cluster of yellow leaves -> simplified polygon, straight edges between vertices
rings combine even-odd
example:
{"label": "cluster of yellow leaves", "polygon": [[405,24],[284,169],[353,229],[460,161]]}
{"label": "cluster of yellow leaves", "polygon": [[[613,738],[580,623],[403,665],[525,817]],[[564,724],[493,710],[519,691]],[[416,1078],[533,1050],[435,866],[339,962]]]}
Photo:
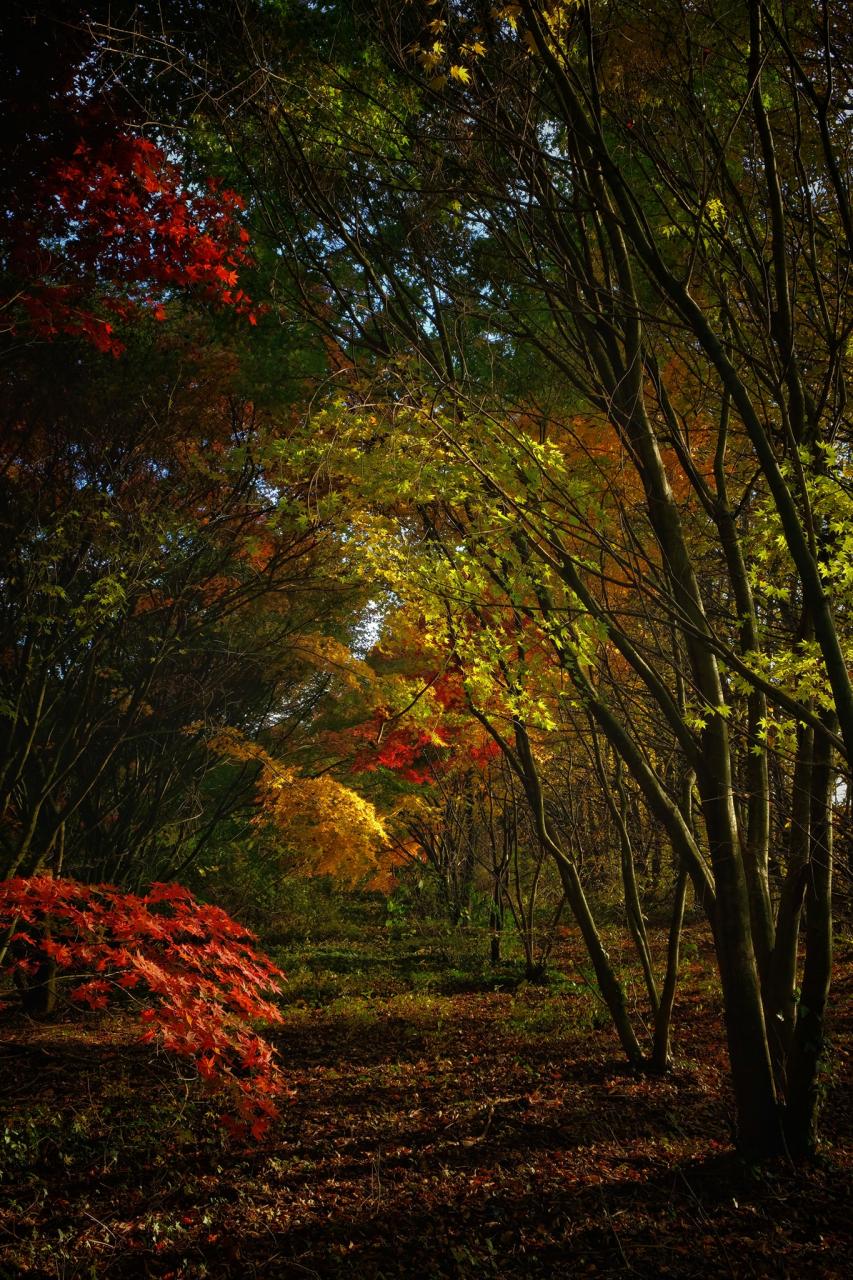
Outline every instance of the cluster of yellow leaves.
{"label": "cluster of yellow leaves", "polygon": [[380,856],[388,843],[385,829],[374,808],[369,802],[328,774],[313,778],[300,777],[291,768],[279,768],[262,770],[258,786],[258,796],[261,808],[258,820],[272,823],[296,858],[296,869],[308,876],[328,875],[352,885],[381,871]]}
{"label": "cluster of yellow leaves", "polygon": [[517,20],[521,13],[521,5],[517,3],[510,3],[497,6],[492,9],[491,14],[492,18],[498,22],[506,22],[514,31],[517,27]]}
{"label": "cluster of yellow leaves", "polygon": [[[445,18],[440,17],[427,22],[425,30],[425,43],[413,45],[411,51],[424,70],[431,78],[429,82],[431,88],[441,90],[451,79],[462,85],[470,84],[472,78],[471,69],[476,59],[481,58],[487,53],[486,46],[480,38],[480,29],[476,28],[470,39],[457,42],[454,50],[450,55],[447,48],[452,41],[452,34]],[[519,6],[503,6],[507,8],[513,8],[520,11]]]}
{"label": "cluster of yellow leaves", "polygon": [[[565,56],[567,42],[574,29],[576,19],[581,7],[580,0],[551,0],[551,3],[542,3],[539,14],[541,36],[551,53],[559,58]],[[540,51],[536,36],[529,28],[523,35],[524,42],[531,53],[538,55]],[[515,31],[517,25],[516,20],[520,10],[520,5],[503,6],[508,11],[503,17]]]}
{"label": "cluster of yellow leaves", "polygon": [[[267,752],[258,744],[249,740],[238,730],[230,726],[223,726],[205,735],[208,748],[212,754],[238,761],[257,761],[266,766],[274,767],[274,762]],[[187,732],[196,732],[204,727],[197,722],[187,727]]]}
{"label": "cluster of yellow leaves", "polygon": [[273,827],[287,856],[287,867],[307,876],[329,875],[342,882],[354,884],[369,878],[375,882],[383,873],[382,856],[387,851],[388,839],[385,829],[373,806],[351,789],[330,776],[303,777],[290,767],[276,762],[262,746],[247,739],[235,728],[225,727],[208,736],[208,745],[211,751],[226,758],[242,761],[255,760],[261,765],[256,792],[259,808],[254,822]]}
{"label": "cluster of yellow leaves", "polygon": [[[446,17],[440,16],[425,23],[424,42],[414,44],[410,51],[430,78],[430,88],[441,90],[452,80],[464,85],[471,83],[474,63],[487,54],[482,27],[475,26],[462,38],[452,30]],[[580,0],[551,0],[540,5],[538,15],[540,35],[552,52],[560,57],[564,51],[564,45],[573,29],[581,7]],[[518,3],[502,3],[492,7],[489,15],[492,22],[515,36],[518,32],[523,7]],[[521,38],[531,53],[537,54],[540,48],[533,30],[523,30]]]}
{"label": "cluster of yellow leaves", "polygon": [[690,241],[697,235],[697,221],[706,233],[703,237],[703,243],[708,244],[708,232],[723,230],[728,219],[728,211],[724,203],[717,197],[711,197],[704,201],[696,213],[683,216],[680,222],[668,223],[661,226],[660,233],[665,239],[672,239],[681,236]]}

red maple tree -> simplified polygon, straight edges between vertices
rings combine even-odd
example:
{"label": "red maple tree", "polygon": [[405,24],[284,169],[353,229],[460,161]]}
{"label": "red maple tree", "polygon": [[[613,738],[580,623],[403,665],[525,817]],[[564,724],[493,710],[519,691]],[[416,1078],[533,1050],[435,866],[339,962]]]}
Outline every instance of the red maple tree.
{"label": "red maple tree", "polygon": [[252,1028],[253,1022],[280,1023],[283,1015],[271,998],[285,976],[276,966],[257,952],[253,935],[219,908],[199,902],[180,885],[155,883],[146,895],[131,894],[111,885],[89,885],[71,880],[37,876],[0,881],[0,929],[11,935],[3,967],[23,986],[45,979],[47,972],[68,982],[69,999],[96,1011],[107,1007],[111,999],[122,996],[134,1002],[145,1027],[141,1040],[194,1060],[201,1079],[214,1089],[224,1089],[231,1097],[231,1108],[222,1121],[232,1132],[261,1139],[277,1113],[276,1099],[287,1092],[271,1045]]}
{"label": "red maple tree", "polygon": [[156,319],[165,320],[168,301],[182,294],[228,309],[257,323],[250,298],[239,285],[240,273],[253,262],[247,230],[238,221],[244,203],[239,195],[211,178],[202,189],[186,183],[179,167],[151,140],[120,130],[107,130],[99,123],[84,127],[70,153],[51,155],[13,198],[8,213],[4,279],[0,288],[0,312],[4,313],[6,332],[53,339],[61,335],[80,337],[105,352],[118,356],[125,347],[115,327],[147,311]]}

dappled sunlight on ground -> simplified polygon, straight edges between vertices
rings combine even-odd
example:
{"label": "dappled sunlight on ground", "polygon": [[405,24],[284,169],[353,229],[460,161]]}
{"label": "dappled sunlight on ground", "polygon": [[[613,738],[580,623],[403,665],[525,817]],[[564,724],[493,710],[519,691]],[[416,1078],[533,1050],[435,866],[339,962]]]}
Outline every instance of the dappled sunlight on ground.
{"label": "dappled sunlight on ground", "polygon": [[[2,1044],[3,1196],[0,1200],[0,1275],[210,1277],[433,1277],[619,1275],[843,1276],[853,1239],[849,1210],[851,1134],[849,1045],[853,951],[842,945],[824,1127],[829,1140],[823,1161],[795,1176],[784,1166],[750,1175],[731,1154],[724,1054],[705,941],[700,935],[685,973],[674,1073],[660,1081],[624,1069],[610,1031],[595,1025],[594,1003],[570,986],[448,994],[392,990],[369,997],[343,994],[317,1008],[295,979],[287,1021],[276,1037],[293,1093],[270,1140],[249,1153],[227,1146],[218,1130],[216,1102],[137,1042],[138,1026],[122,1015],[83,1015],[48,1027],[7,1015]],[[580,963],[569,947],[560,964],[567,973]]]}

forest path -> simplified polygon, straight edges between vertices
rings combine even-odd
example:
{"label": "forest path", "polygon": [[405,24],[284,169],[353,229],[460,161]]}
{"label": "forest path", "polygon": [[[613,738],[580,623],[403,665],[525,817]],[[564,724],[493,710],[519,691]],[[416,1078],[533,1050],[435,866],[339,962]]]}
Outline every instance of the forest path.
{"label": "forest path", "polygon": [[171,1061],[138,1044],[138,1026],[122,1014],[82,1015],[49,1026],[7,1015],[0,1045],[0,1161],[5,1193],[0,1199],[0,1276],[195,1277],[435,1277],[617,1275],[841,1277],[853,1246],[848,1197],[853,1148],[849,1044],[853,1020],[853,942],[839,945],[838,1003],[823,1125],[832,1142],[825,1161],[795,1181],[784,1167],[749,1179],[724,1141],[729,1111],[719,1014],[701,939],[687,962],[680,1005],[676,1071],[666,1080],[649,1080],[621,1067],[610,1031],[597,1025],[578,989],[523,986],[516,991],[344,995],[315,1008],[297,984],[278,1043],[293,1093],[269,1142],[246,1153],[222,1143],[214,1100],[177,1076]]}

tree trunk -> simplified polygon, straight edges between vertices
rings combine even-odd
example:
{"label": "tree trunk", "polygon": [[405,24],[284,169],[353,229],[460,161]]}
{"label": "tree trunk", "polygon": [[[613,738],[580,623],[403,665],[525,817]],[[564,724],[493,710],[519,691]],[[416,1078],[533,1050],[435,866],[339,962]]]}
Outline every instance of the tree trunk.
{"label": "tree trunk", "polygon": [[809,726],[800,726],[797,735],[797,749],[791,789],[791,809],[789,835],[788,866],[782,889],[777,915],[775,940],[768,977],[765,1003],[774,1067],[781,1092],[787,1096],[787,1061],[793,1038],[796,1016],[797,957],[801,915],[806,885],[806,867],[809,860],[814,733]]}
{"label": "tree trunk", "polygon": [[614,1026],[627,1058],[632,1065],[641,1065],[645,1059],[630,1019],[623,989],[602,942],[574,863],[555,837],[546,817],[541,785],[524,726],[516,721],[516,740],[519,760],[523,771],[523,779],[539,837],[545,847],[554,856],[566,897],[580,930],[595,973],[600,993],[610,1013]]}
{"label": "tree trunk", "polygon": [[726,1032],[736,1105],[738,1146],[750,1160],[778,1156],[784,1148],[758,973],[752,943],[750,906],[738,841],[731,787],[724,784],[711,769],[699,768],[697,778],[717,891],[717,909],[715,941],[723,995]]}
{"label": "tree trunk", "polygon": [[[677,851],[672,849],[678,868],[674,893],[668,940],[666,970],[658,1008],[655,1019],[652,1064],[654,1070],[664,1072],[669,1064],[670,1031],[677,984],[680,955],[680,947],[688,877],[686,865],[678,858]],[[693,790],[695,782],[695,772],[688,768],[681,777],[679,809],[688,828],[693,831]],[[684,689],[679,687],[679,704],[684,706]]]}
{"label": "tree trunk", "polygon": [[617,828],[620,846],[620,862],[625,901],[626,917],[629,931],[640,961],[649,1001],[653,1015],[657,1015],[660,1001],[655,979],[638,886],[632,845],[627,823],[627,796],[622,778],[621,765],[617,758],[615,785],[619,799],[619,806],[612,803],[609,791],[605,791]]}
{"label": "tree trunk", "polygon": [[669,1047],[671,1020],[677,985],[680,945],[688,879],[686,869],[681,863],[678,870],[674,893],[668,941],[666,971],[658,1008],[655,1016],[653,1048],[651,1062],[654,1070],[662,1073],[667,1069],[669,1062]]}
{"label": "tree trunk", "polygon": [[643,1053],[631,1023],[623,989],[599,934],[575,866],[555,843],[552,837],[548,837],[552,850],[556,849],[555,857],[566,896],[582,936],[596,976],[597,985],[610,1014],[613,1024],[629,1063],[639,1067],[643,1062]]}
{"label": "tree trunk", "polygon": [[806,949],[802,985],[788,1066],[788,1105],[786,1115],[786,1134],[790,1151],[795,1155],[811,1154],[816,1146],[816,1130],[820,1097],[819,1074],[825,1043],[825,1011],[830,986],[832,962],[832,921],[831,898],[833,815],[832,810],[835,781],[831,746],[822,734],[815,736],[811,799],[810,856],[806,872],[805,935]]}
{"label": "tree trunk", "polygon": [[496,878],[494,882],[489,917],[490,941],[490,962],[493,968],[499,965],[501,956],[501,942],[503,922],[503,905],[500,881]]}

